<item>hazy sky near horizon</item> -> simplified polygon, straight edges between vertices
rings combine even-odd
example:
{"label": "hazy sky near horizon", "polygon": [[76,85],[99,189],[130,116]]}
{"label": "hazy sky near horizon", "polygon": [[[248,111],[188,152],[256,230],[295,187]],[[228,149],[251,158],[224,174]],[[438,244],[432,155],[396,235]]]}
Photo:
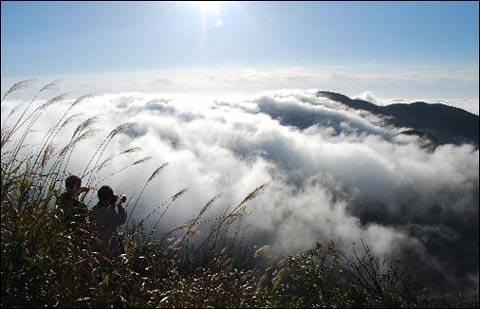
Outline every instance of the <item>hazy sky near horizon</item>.
{"label": "hazy sky near horizon", "polygon": [[33,77],[43,80],[61,78],[67,81],[68,89],[78,87],[82,92],[155,91],[223,93],[230,92],[251,92],[281,88],[319,88],[341,92],[350,95],[371,91],[382,97],[397,98],[419,98],[472,99],[478,103],[479,41],[479,15],[477,2],[382,3],[360,2],[351,3],[339,2],[318,3],[294,2],[281,3],[261,2],[135,2],[112,3],[108,2],[83,3],[77,2],[1,2],[1,60],[2,92],[14,80]]}

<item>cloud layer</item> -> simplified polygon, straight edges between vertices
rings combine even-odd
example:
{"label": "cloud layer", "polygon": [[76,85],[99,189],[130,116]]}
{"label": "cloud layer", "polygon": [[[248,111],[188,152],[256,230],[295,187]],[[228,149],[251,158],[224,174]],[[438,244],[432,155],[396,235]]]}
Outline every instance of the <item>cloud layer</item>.
{"label": "cloud layer", "polygon": [[[212,95],[237,93],[253,95],[263,91],[291,88],[329,90],[353,96],[363,92],[361,96],[375,101],[380,104],[392,103],[398,100],[409,103],[419,99],[432,103],[443,103],[462,108],[478,115],[479,81],[478,67],[460,68],[443,68],[435,66],[404,65],[398,66],[373,64],[353,65],[336,65],[257,68],[257,67],[218,68],[212,67],[192,69],[98,73],[94,74],[43,76],[39,77],[39,83],[47,83],[56,79],[62,79],[61,87],[76,95],[82,95],[86,93],[102,94],[106,93],[145,92],[167,92],[198,95]],[[2,76],[2,94],[12,84],[24,78],[18,77]],[[369,89],[370,94],[366,96],[365,89]]]}
{"label": "cloud layer", "polygon": [[[168,197],[187,186],[190,191],[173,205],[162,222],[162,227],[167,229],[192,218],[216,193],[222,195],[207,215],[213,217],[226,207],[238,203],[253,189],[264,182],[270,184],[262,194],[248,205],[252,214],[245,219],[253,241],[271,244],[275,253],[287,253],[308,248],[316,241],[332,241],[348,252],[353,243],[365,238],[374,252],[383,258],[393,257],[405,260],[406,267],[424,275],[440,288],[465,287],[478,289],[479,256],[478,209],[479,151],[470,145],[437,147],[433,152],[421,147],[422,142],[415,137],[401,135],[402,128],[389,127],[377,116],[349,109],[339,103],[316,97],[314,91],[286,90],[267,92],[252,96],[229,96],[212,98],[161,94],[131,93],[100,95],[87,100],[77,108],[85,117],[101,113],[101,128],[106,132],[122,122],[137,122],[136,126],[124,134],[115,138],[106,155],[117,153],[128,147],[138,146],[154,158],[150,163],[119,174],[107,181],[118,191],[133,194],[138,192],[155,167],[165,162],[171,163],[161,175],[151,183],[141,200],[135,214],[140,219]],[[72,173],[80,173],[86,164],[87,155],[98,147],[99,139],[95,138],[84,142],[72,160]],[[40,121],[40,130],[44,130],[68,107],[64,101],[49,110]],[[111,165],[102,172],[106,175],[121,168],[136,154],[112,160]],[[12,105],[12,101],[2,105],[2,124]]]}

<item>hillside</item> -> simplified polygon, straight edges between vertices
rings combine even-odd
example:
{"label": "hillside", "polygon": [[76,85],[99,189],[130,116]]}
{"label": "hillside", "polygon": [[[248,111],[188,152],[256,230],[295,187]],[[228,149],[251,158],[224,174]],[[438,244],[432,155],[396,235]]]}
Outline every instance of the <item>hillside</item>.
{"label": "hillside", "polygon": [[424,102],[415,102],[407,104],[394,104],[383,106],[379,106],[370,102],[358,99],[351,99],[344,95],[338,93],[326,91],[320,91],[316,94],[321,97],[325,97],[344,104],[350,108],[364,110],[380,116],[387,117],[389,123],[398,127],[407,127],[413,129],[405,133],[427,136],[433,142],[438,145],[450,143],[457,144],[468,143],[479,145],[479,116],[470,113],[464,110],[454,107],[442,104],[431,104]]}

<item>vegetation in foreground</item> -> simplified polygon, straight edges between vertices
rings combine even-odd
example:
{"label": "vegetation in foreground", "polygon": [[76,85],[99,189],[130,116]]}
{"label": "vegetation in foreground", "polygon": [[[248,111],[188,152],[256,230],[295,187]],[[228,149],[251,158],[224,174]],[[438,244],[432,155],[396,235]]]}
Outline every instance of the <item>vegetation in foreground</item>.
{"label": "vegetation in foreground", "polygon": [[[56,137],[63,134],[80,116],[73,113],[75,107],[88,97],[84,96],[71,103],[62,116],[33,148],[25,143],[44,111],[65,97],[59,96],[34,107],[36,96],[54,86],[50,84],[42,88],[34,98],[15,107],[2,124],[1,139],[1,281],[1,307],[39,307],[48,306],[71,307],[327,307],[413,307],[478,306],[478,299],[431,297],[427,289],[416,280],[399,271],[395,265],[383,265],[370,251],[367,244],[363,243],[358,254],[348,256],[336,248],[333,243],[317,243],[313,249],[284,257],[269,256],[267,246],[253,247],[242,245],[243,232],[240,221],[248,214],[247,203],[259,195],[265,186],[259,186],[237,205],[226,209],[220,217],[206,218],[209,208],[215,201],[214,197],[190,220],[170,231],[155,231],[171,205],[187,191],[182,190],[168,199],[144,218],[130,223],[123,233],[126,252],[113,259],[93,249],[95,234],[89,224],[79,224],[73,229],[63,229],[60,220],[62,214],[54,204],[69,169],[69,161],[78,144],[95,134],[95,117],[78,122],[67,145],[58,145]],[[122,124],[108,134],[92,155],[82,175],[88,186],[95,187],[124,170],[146,162],[148,158],[133,161],[125,167],[102,178],[101,173],[107,164],[118,157],[137,152],[136,148],[127,149],[116,156],[105,157],[104,153],[115,136],[124,132],[133,124]],[[129,213],[133,212],[149,183],[162,171],[166,164],[161,164],[147,179],[139,195],[129,207]],[[2,102],[11,93],[27,86],[28,81],[15,84],[4,96]],[[210,224],[210,233],[200,238],[197,234],[201,225]],[[148,231],[143,226],[153,218],[155,222]]]}

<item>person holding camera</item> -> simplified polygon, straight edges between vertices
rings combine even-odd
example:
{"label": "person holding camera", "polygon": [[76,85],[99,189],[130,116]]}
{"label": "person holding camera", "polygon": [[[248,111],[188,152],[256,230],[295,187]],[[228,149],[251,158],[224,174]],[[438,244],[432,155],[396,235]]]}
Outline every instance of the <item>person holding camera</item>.
{"label": "person holding camera", "polygon": [[125,223],[127,218],[127,213],[122,205],[126,200],[125,196],[118,197],[109,186],[102,186],[98,191],[97,196],[98,194],[99,201],[92,209],[92,222],[95,224],[99,240],[100,249],[110,255],[115,256],[121,253],[122,249],[120,245],[117,233],[117,227]]}

